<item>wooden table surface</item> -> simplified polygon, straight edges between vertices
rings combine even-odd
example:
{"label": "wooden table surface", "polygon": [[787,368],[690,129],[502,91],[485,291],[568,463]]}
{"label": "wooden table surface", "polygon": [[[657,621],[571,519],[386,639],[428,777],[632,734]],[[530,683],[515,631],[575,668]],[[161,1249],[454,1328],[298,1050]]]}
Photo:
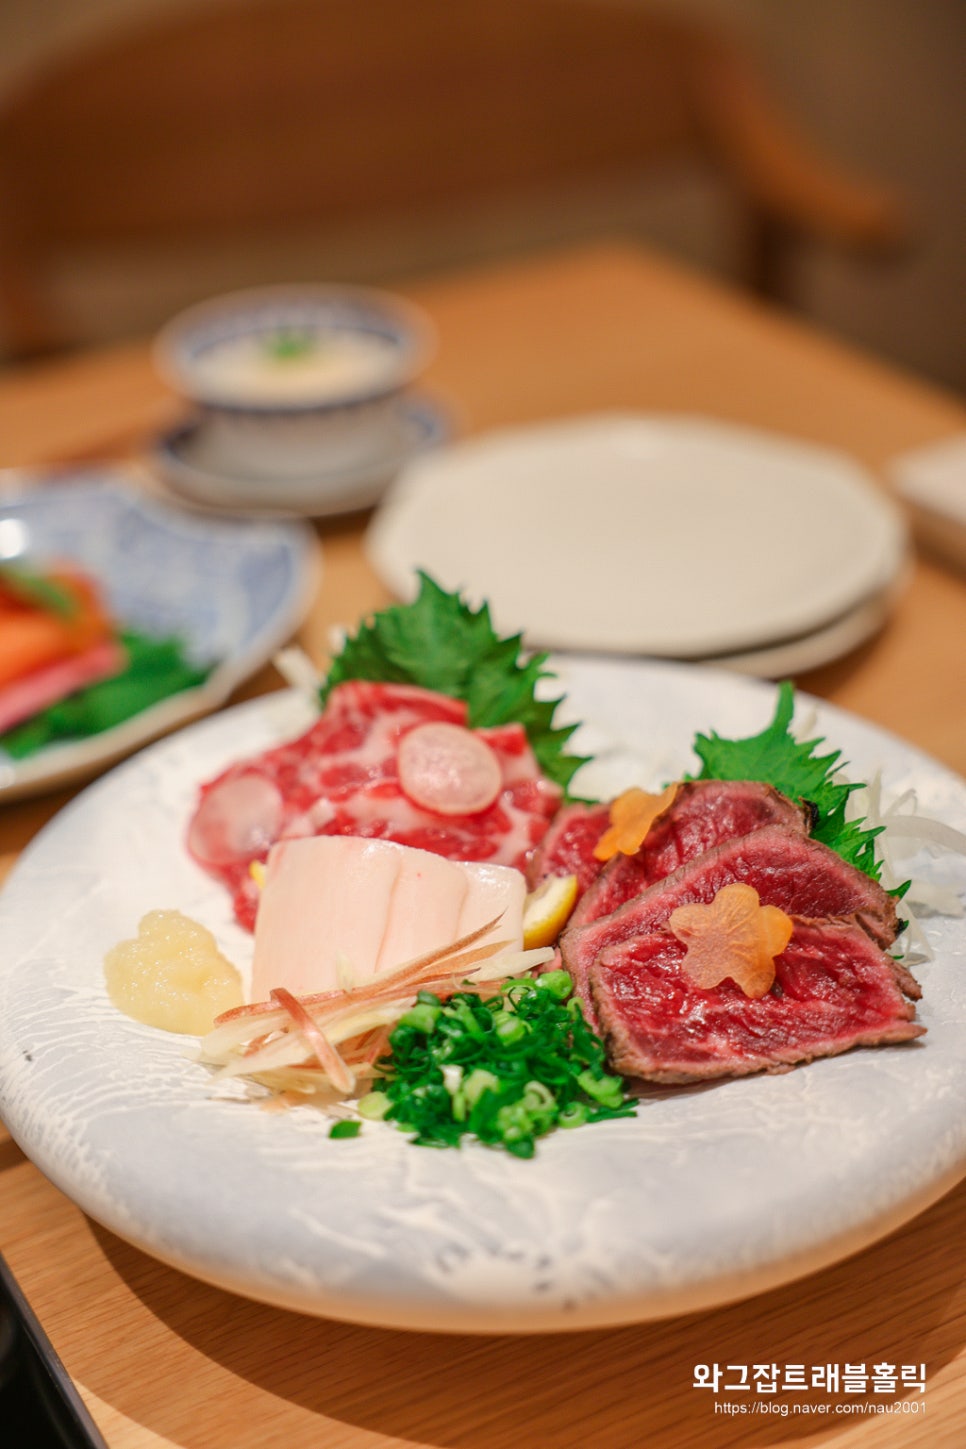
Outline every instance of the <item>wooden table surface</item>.
{"label": "wooden table surface", "polygon": [[[161,1265],[91,1222],[44,1179],[0,1127],[0,1245],[112,1449],[269,1449],[302,1445],[363,1449],[412,1444],[454,1449],[623,1449],[799,1443],[872,1446],[955,1445],[966,1440],[966,1181],[885,1241],[831,1269],[749,1301],[659,1323],[559,1336],[459,1337],[408,1334],[313,1320],[234,1298]],[[963,429],[966,416],[957,400],[645,253],[614,244],[429,281],[409,291],[437,322],[440,349],[426,381],[454,410],[464,431],[604,409],[703,413],[838,446],[878,471],[894,455]],[[966,578],[922,556],[887,628],[848,657],[799,678],[798,685],[897,733],[966,775],[964,662]],[[0,376],[0,466],[132,456],[179,411],[153,375],[146,346],[126,346]],[[741,1396],[693,1388],[695,1364],[926,1364],[926,1391],[870,1396],[783,1393],[756,1417],[732,1413]],[[318,599],[298,638],[322,664],[330,629],[388,601],[361,553],[362,516],[319,527],[326,565]],[[0,807],[0,879],[38,829],[74,792],[68,790]],[[279,686],[270,666],[238,693],[240,698]]]}

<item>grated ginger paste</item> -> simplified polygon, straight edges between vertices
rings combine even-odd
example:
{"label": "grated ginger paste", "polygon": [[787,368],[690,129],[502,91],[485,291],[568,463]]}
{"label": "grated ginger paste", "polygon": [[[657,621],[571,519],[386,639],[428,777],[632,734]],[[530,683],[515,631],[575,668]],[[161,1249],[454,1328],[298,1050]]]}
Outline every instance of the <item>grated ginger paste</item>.
{"label": "grated ginger paste", "polygon": [[122,941],[108,952],[103,963],[107,988],[112,1003],[125,1014],[144,1024],[181,1034],[206,1035],[217,1015],[243,1003],[241,980],[238,971],[219,950],[212,932],[176,910],[153,910],[140,920],[137,938]]}

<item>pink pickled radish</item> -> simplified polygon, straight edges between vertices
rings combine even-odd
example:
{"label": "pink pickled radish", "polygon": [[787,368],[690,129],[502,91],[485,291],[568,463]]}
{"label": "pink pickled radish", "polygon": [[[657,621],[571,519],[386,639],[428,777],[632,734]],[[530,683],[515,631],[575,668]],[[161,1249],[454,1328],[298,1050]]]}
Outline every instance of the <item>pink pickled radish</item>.
{"label": "pink pickled radish", "polygon": [[397,761],[400,786],[406,795],[417,805],[444,815],[472,815],[483,811],[493,804],[502,789],[502,773],[499,759],[487,743],[476,734],[463,726],[446,722],[428,722],[410,729],[403,737],[398,748]]}
{"label": "pink pickled radish", "polygon": [[230,778],[210,789],[204,796],[192,822],[187,843],[190,852],[201,865],[220,865],[252,858],[272,844],[280,828],[283,812],[283,798],[277,786],[270,780],[255,772]]}

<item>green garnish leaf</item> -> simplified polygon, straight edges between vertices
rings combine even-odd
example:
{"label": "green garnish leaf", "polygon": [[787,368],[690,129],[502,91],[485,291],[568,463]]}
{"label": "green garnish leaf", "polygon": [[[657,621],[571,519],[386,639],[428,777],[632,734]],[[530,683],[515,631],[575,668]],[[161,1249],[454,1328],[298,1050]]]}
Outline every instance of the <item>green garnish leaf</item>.
{"label": "green garnish leaf", "polygon": [[13,759],[23,759],[51,744],[98,734],[119,724],[166,698],[203,683],[211,671],[210,667],[195,666],[185,658],[180,641],[174,638],[155,638],[126,629],[118,636],[129,659],[126,668],[116,675],[88,686],[48,707],[0,736],[0,745]]}
{"label": "green garnish leaf", "polygon": [[56,580],[27,568],[18,563],[3,561],[0,565],[0,588],[20,603],[43,610],[63,618],[71,618],[78,613],[80,606],[78,599],[63,585]]}
{"label": "green garnish leaf", "polygon": [[772,722],[758,735],[740,739],[725,739],[714,733],[695,736],[693,747],[703,765],[696,779],[751,780],[767,783],[793,801],[809,802],[816,815],[811,835],[837,852],[841,857],[877,881],[882,870],[875,851],[875,840],[883,827],[866,828],[861,820],[846,820],[846,804],[852,792],[866,787],[861,783],[852,783],[836,778],[842,766],[840,750],[821,755],[816,752],[825,739],[798,741],[789,730],[794,710],[794,688],[787,680],[779,686],[777,706]]}
{"label": "green garnish leaf", "polygon": [[448,593],[422,571],[418,595],[411,604],[390,606],[376,614],[349,637],[333,662],[319,696],[323,705],[334,686],[351,679],[415,685],[463,700],[467,706],[467,722],[471,728],[485,728],[518,721],[524,728],[543,773],[566,790],[585,758],[567,752],[566,745],[578,725],[559,727],[552,722],[562,699],[537,699],[539,681],[553,676],[545,668],[547,653],[523,654],[522,634],[501,638],[493,629],[486,603],[474,612],[457,593]]}
{"label": "green garnish leaf", "polygon": [[297,329],[283,328],[267,337],[264,344],[265,352],[274,360],[282,362],[301,359],[312,353],[316,348],[316,339],[312,331]]}
{"label": "green garnish leaf", "polygon": [[386,1075],[377,1085],[389,1105],[383,1116],[411,1134],[416,1146],[457,1147],[466,1135],[522,1158],[533,1158],[537,1140],[553,1130],[635,1115],[635,1101],[625,1094],[622,1079],[608,1072],[604,1043],[589,1029],[566,973],[557,971],[544,978],[515,980],[487,1000],[467,990],[446,1000],[421,992],[421,1004],[431,1009],[418,1018],[412,1011],[397,1024],[390,1037],[391,1054],[377,1064]]}

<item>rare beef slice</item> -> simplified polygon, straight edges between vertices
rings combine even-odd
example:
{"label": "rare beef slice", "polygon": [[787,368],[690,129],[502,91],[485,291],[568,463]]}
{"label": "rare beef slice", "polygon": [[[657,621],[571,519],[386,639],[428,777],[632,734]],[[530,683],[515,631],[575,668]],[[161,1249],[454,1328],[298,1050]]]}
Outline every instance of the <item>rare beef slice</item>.
{"label": "rare beef slice", "polygon": [[854,920],[818,920],[795,917],[792,938],[776,962],[776,979],[771,990],[759,998],[750,998],[729,978],[707,991],[692,985],[682,968],[686,948],[665,925],[651,926],[603,949],[589,967],[588,988],[613,1069],[625,1075],[657,1082],[676,1083],[775,1071],[858,1047],[910,1040],[926,1030],[913,1019],[919,988],[913,977],[886,954]]}
{"label": "rare beef slice", "polygon": [[802,832],[809,830],[810,808],[792,802],[771,787],[758,782],[709,780],[682,783],[670,808],[655,821],[639,851],[631,856],[620,854],[605,864],[594,856],[594,849],[609,826],[609,804],[567,803],[560,808],[530,862],[527,874],[531,890],[549,876],[575,874],[578,882],[579,901],[572,920],[575,925],[605,915],[682,864],[727,839],[742,835],[771,823],[783,823]]}
{"label": "rare beef slice", "polygon": [[562,964],[572,975],[576,989],[593,1017],[593,1003],[588,986],[588,972],[601,953],[632,938],[645,936],[664,923],[678,906],[694,902],[710,903],[722,887],[737,880],[755,887],[762,905],[775,905],[794,917],[853,919],[877,945],[886,946],[896,938],[897,921],[894,901],[876,882],[844,861],[836,852],[790,826],[775,823],[723,842],[695,857],[608,914],[588,922],[572,921],[560,940]]}
{"label": "rare beef slice", "polygon": [[594,857],[593,850],[609,825],[609,807],[608,803],[592,804],[577,801],[565,804],[557,812],[542,841],[533,854],[527,870],[528,883],[531,890],[549,877],[573,875],[577,876],[579,892],[584,892],[601,871],[601,862]]}
{"label": "rare beef slice", "polygon": [[742,836],[771,824],[782,824],[799,833],[806,833],[812,820],[807,806],[796,804],[766,784],[750,781],[707,780],[683,783],[668,810],[654,822],[636,855],[618,854],[601,868],[580,899],[571,921],[575,926],[606,915],[691,860],[727,840]]}

